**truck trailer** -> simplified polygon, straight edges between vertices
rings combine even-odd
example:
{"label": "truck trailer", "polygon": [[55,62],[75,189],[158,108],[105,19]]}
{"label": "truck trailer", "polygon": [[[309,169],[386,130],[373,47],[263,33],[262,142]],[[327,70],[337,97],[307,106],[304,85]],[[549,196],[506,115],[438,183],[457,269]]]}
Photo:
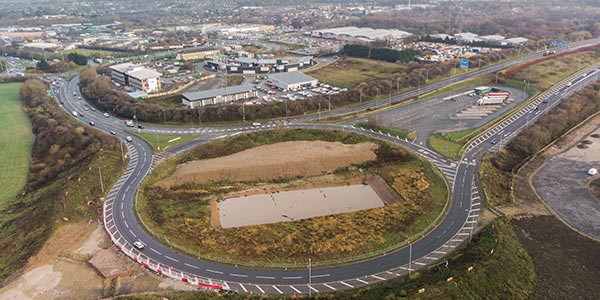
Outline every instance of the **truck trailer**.
{"label": "truck trailer", "polygon": [[506,92],[501,92],[503,93],[487,93],[477,101],[478,106],[479,105],[488,105],[501,104],[505,102],[510,96],[510,93]]}

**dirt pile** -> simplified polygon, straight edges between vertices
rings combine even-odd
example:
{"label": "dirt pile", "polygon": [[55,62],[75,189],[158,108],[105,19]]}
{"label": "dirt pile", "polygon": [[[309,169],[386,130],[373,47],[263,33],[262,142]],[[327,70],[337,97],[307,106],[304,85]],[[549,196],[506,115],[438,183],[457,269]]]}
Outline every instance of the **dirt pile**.
{"label": "dirt pile", "polygon": [[363,143],[352,145],[343,144],[339,142],[309,141],[292,141],[256,147],[227,156],[211,159],[190,162],[180,165],[172,175],[157,183],[164,187],[168,187],[189,182],[200,182],[225,180],[240,181],[271,180],[281,178],[301,176],[316,176],[332,172],[339,168],[376,159],[376,155],[374,151],[378,146],[373,143]]}

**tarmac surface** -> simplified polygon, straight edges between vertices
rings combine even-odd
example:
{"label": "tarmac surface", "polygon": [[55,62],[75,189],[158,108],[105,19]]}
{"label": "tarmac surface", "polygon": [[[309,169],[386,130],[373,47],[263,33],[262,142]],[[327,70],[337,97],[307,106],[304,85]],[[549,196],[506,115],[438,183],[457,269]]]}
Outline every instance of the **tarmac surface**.
{"label": "tarmac surface", "polygon": [[[552,158],[533,176],[532,181],[534,187],[539,196],[566,222],[578,230],[600,240],[600,201],[594,197],[586,187],[587,182],[599,176],[591,176],[586,173],[591,168],[600,168],[600,138],[587,137],[586,140],[593,142],[585,150],[575,146],[564,152],[559,154]],[[600,133],[600,129],[596,129],[595,133]]]}

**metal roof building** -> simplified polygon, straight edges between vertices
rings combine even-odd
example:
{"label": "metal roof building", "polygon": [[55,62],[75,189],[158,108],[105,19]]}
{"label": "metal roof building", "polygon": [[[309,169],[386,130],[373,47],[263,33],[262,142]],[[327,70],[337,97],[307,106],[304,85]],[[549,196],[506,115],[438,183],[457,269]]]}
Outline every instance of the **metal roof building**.
{"label": "metal roof building", "polygon": [[374,29],[366,27],[360,27],[349,26],[343,27],[316,30],[312,32],[312,36],[326,38],[331,38],[347,40],[348,39],[356,39],[368,41],[374,41],[379,39],[386,40],[400,40],[412,36],[412,34],[408,32],[394,29]]}
{"label": "metal roof building", "polygon": [[257,97],[257,92],[251,85],[240,85],[237,86],[215,89],[203,91],[186,93],[182,94],[182,104],[191,108],[199,106],[209,105],[235,101],[248,99],[250,98]]}
{"label": "metal roof building", "polygon": [[285,73],[282,73],[270,75],[266,81],[274,85],[280,89],[285,90],[298,90],[307,87],[315,87],[318,83],[317,79],[307,75],[300,72],[289,72]]}

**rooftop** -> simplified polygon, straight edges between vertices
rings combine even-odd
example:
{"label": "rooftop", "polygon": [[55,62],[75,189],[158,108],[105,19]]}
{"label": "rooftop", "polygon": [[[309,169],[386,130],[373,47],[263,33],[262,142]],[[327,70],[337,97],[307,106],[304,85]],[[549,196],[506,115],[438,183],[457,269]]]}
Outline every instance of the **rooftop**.
{"label": "rooftop", "polygon": [[322,34],[328,34],[337,35],[343,37],[361,38],[369,40],[389,38],[402,39],[413,35],[409,32],[393,29],[374,29],[366,27],[360,27],[349,26],[343,27],[316,30]]}
{"label": "rooftop", "polygon": [[203,52],[219,50],[218,48],[212,47],[206,47],[202,48],[196,48],[186,49],[181,52],[182,53],[192,53]]}
{"label": "rooftop", "polygon": [[242,93],[247,92],[254,90],[252,86],[248,85],[240,85],[231,87],[215,89],[196,92],[184,93],[182,96],[190,101],[203,100],[201,99],[213,98],[219,96]]}
{"label": "rooftop", "polygon": [[124,63],[120,64],[117,64],[110,67],[110,68],[119,72],[123,73],[127,72],[130,67],[135,66],[131,63]]}
{"label": "rooftop", "polygon": [[127,74],[131,77],[138,78],[136,79],[142,80],[160,77],[162,74],[154,70],[146,68],[143,68],[139,69],[127,72]]}
{"label": "rooftop", "polygon": [[289,72],[287,73],[282,73],[270,75],[269,78],[272,79],[288,84],[302,83],[310,81],[317,80],[317,79],[300,72]]}

